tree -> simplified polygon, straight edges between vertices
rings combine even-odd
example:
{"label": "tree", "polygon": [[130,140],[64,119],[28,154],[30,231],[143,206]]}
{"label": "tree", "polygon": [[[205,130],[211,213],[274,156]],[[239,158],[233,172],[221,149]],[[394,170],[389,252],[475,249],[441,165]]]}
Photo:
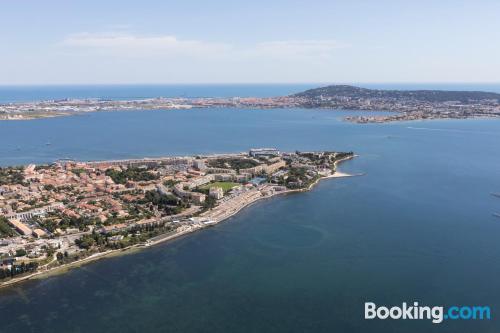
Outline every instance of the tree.
{"label": "tree", "polygon": [[15,235],[15,231],[12,229],[8,223],[8,219],[3,216],[0,216],[0,236],[4,236],[11,237]]}
{"label": "tree", "polygon": [[49,256],[49,258],[53,256],[55,252],[55,250],[51,245],[47,245],[45,248],[47,256],[48,258]]}
{"label": "tree", "polygon": [[92,235],[84,235],[79,239],[75,240],[75,244],[81,248],[89,250],[95,243],[95,241]]}
{"label": "tree", "polygon": [[204,200],[203,207],[206,209],[210,209],[214,207],[215,207],[216,203],[216,199],[210,196],[207,196],[205,202]]}

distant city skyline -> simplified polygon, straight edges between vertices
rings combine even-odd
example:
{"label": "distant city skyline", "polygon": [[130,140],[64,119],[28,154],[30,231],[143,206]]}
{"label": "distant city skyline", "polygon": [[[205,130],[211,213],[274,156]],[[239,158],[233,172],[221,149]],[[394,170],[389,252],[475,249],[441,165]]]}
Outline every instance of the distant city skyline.
{"label": "distant city skyline", "polygon": [[4,48],[0,54],[0,85],[72,84],[156,84],[293,83],[500,83],[500,22],[497,18],[500,8],[500,2],[487,0],[471,1],[380,1],[368,3],[360,1],[257,1],[239,3],[226,0],[206,2],[190,0],[180,2],[152,0],[142,2],[113,0],[104,2],[94,0],[74,2],[50,0],[46,1],[4,2],[0,14],[0,40]]}

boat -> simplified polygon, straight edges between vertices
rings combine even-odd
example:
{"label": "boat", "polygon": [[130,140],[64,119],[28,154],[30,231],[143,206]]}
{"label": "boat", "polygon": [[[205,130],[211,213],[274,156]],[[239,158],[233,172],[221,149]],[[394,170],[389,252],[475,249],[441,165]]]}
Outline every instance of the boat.
{"label": "boat", "polygon": [[493,216],[500,218],[500,213],[493,213]]}
{"label": "boat", "polygon": [[491,195],[496,197],[500,198],[500,193],[496,193],[492,192]]}

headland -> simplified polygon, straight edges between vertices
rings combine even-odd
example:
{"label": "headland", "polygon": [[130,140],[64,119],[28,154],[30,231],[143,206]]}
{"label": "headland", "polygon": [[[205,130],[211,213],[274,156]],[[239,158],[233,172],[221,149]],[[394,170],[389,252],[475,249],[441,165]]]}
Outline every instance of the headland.
{"label": "headland", "polygon": [[273,148],[257,148],[246,153],[154,158],[127,160],[80,162],[66,160],[47,165],[32,165],[0,168],[0,287],[11,285],[21,281],[58,272],[109,256],[168,241],[217,224],[235,215],[242,209],[257,201],[277,195],[311,190],[321,179],[352,176],[337,171],[338,164],[355,156],[352,152],[315,151],[311,152],[281,152]]}

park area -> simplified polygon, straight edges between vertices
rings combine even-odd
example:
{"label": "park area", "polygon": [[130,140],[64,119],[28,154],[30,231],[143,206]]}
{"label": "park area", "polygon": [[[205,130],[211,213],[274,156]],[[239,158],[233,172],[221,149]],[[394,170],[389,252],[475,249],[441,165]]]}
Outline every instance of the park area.
{"label": "park area", "polygon": [[239,186],[240,184],[232,182],[213,182],[200,187],[200,189],[206,189],[208,190],[213,187],[221,187],[225,193],[229,191],[233,188]]}

